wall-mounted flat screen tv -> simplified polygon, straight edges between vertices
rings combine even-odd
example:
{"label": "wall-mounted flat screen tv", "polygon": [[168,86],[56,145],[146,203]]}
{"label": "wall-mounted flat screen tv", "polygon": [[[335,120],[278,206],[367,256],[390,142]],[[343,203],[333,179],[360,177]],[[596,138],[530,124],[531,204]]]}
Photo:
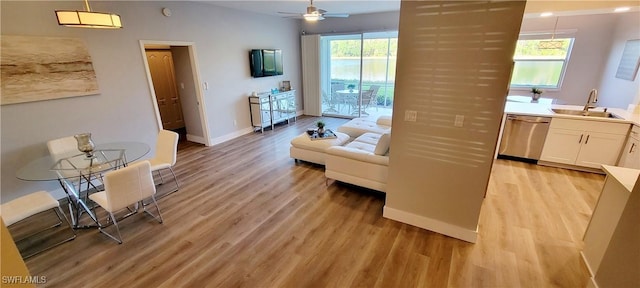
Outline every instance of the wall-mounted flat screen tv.
{"label": "wall-mounted flat screen tv", "polygon": [[282,51],[279,49],[254,49],[250,51],[250,68],[252,77],[263,77],[270,76],[283,75],[283,70]]}

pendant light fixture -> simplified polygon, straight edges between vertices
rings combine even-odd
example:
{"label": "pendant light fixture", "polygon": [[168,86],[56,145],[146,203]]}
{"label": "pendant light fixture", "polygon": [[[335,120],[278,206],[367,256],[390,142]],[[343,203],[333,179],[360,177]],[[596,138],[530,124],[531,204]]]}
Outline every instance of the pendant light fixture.
{"label": "pendant light fixture", "polygon": [[69,27],[92,28],[98,28],[115,29],[122,28],[122,23],[119,15],[111,13],[91,11],[88,0],[84,0],[86,9],[86,11],[58,10],[55,11],[59,25],[63,25]]}
{"label": "pendant light fixture", "polygon": [[556,17],[556,20],[552,36],[550,40],[544,40],[540,41],[538,45],[538,49],[561,49],[563,45],[564,41],[559,40],[555,40],[555,36],[557,28],[559,17]]}

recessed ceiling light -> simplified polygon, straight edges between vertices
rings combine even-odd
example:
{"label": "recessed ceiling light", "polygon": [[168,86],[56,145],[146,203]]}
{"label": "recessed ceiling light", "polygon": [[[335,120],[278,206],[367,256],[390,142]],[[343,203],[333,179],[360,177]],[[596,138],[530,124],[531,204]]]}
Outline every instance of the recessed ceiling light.
{"label": "recessed ceiling light", "polygon": [[553,13],[551,12],[544,12],[540,14],[540,17],[548,17],[553,15]]}
{"label": "recessed ceiling light", "polygon": [[625,12],[630,10],[630,7],[617,7],[619,8],[615,8],[614,12]]}

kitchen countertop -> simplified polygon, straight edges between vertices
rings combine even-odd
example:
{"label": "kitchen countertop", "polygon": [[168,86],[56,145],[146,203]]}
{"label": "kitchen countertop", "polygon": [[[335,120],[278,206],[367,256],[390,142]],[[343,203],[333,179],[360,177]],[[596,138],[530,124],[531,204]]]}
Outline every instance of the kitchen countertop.
{"label": "kitchen countertop", "polygon": [[[584,106],[572,105],[562,105],[543,103],[527,103],[507,101],[506,103],[504,112],[507,114],[512,114],[534,116],[551,117],[583,120],[592,121],[628,123],[640,125],[640,114],[633,114],[626,110],[618,108],[610,108],[606,111],[613,113],[623,119],[597,117],[593,117],[574,115],[559,114],[552,111],[553,108],[563,109],[582,110]],[[603,111],[604,107],[598,107],[596,108],[590,109],[590,111]]]}
{"label": "kitchen countertop", "polygon": [[640,170],[636,169],[626,168],[607,165],[602,165],[603,170],[610,176],[614,178],[618,181],[630,192],[632,191],[640,174]]}

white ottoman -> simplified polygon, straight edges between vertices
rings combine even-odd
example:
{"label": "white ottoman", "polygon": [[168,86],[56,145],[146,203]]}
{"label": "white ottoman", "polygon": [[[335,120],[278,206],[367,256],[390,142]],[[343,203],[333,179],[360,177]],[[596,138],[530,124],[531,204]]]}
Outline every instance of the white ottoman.
{"label": "white ottoman", "polygon": [[323,165],[325,164],[325,150],[330,147],[335,146],[341,146],[348,142],[350,138],[347,134],[339,132],[334,132],[338,138],[318,140],[311,140],[305,132],[291,140],[290,153],[290,157],[296,160],[301,160],[318,164]]}

